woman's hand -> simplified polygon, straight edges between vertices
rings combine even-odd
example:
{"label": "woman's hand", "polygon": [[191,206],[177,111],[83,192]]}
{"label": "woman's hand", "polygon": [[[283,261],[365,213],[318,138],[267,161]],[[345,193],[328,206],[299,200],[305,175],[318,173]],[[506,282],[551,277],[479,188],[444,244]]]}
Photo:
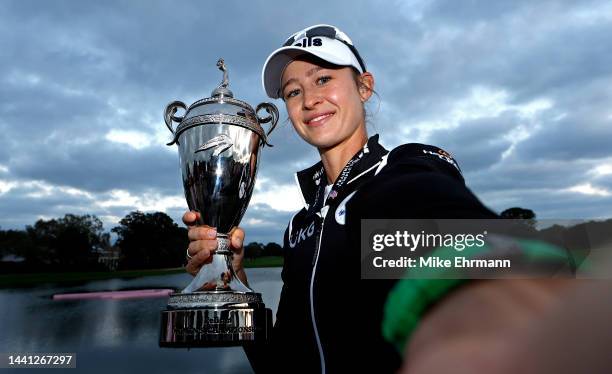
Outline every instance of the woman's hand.
{"label": "woman's hand", "polygon": [[[212,255],[217,248],[218,243],[216,237],[217,233],[216,228],[204,225],[196,226],[197,221],[200,213],[191,211],[185,213],[182,218],[184,223],[188,226],[188,235],[190,242],[187,253],[191,256],[186,266],[186,271],[194,276],[198,273],[202,266],[212,261]],[[244,231],[240,227],[235,227],[228,233],[230,241],[230,249],[234,252],[232,264],[234,270],[237,276],[244,284],[248,286],[246,274],[244,271],[243,262],[244,252],[243,243],[245,235]]]}
{"label": "woman's hand", "polygon": [[[426,314],[408,343],[404,353],[405,361],[399,373],[406,374],[441,373],[447,372],[460,373],[489,373],[502,374],[556,372],[560,371],[538,370],[534,368],[548,365],[547,358],[539,353],[558,343],[558,336],[549,333],[549,338],[535,339],[533,333],[539,330],[543,323],[556,316],[560,310],[567,310],[561,302],[574,283],[574,279],[507,279],[499,280],[474,281],[456,290],[441,300]],[[555,330],[562,331],[567,328],[568,323],[559,323]],[[563,349],[561,344],[557,353]],[[525,351],[526,346],[533,349]]]}

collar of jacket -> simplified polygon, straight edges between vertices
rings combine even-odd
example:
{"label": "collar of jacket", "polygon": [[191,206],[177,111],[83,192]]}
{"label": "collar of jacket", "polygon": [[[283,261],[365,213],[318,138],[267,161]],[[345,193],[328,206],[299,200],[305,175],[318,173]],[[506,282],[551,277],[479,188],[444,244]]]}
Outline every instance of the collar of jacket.
{"label": "collar of jacket", "polygon": [[[313,203],[315,203],[319,196],[323,192],[326,185],[326,174],[322,162],[319,162],[308,168],[298,172],[295,174],[296,182],[301,193],[304,207],[307,211]],[[363,151],[362,159],[351,167],[347,180],[347,184],[353,180],[366,174],[365,172],[379,164],[383,156],[389,152],[378,142],[379,135],[375,134],[369,138],[363,149],[356,153],[353,158]]]}

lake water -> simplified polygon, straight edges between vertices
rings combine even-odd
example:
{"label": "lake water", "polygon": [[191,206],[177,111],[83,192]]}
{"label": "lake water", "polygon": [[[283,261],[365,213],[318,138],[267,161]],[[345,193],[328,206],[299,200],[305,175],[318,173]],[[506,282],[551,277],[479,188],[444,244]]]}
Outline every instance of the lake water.
{"label": "lake water", "polygon": [[[51,299],[53,294],[111,290],[161,288],[171,288],[182,289],[190,282],[191,276],[187,274],[153,276],[134,279],[116,279],[90,282],[72,286],[45,285],[35,288],[0,289],[0,352],[40,353],[63,352],[76,352],[77,369],[54,369],[53,372],[86,373],[248,373],[253,372],[241,347],[219,348],[198,348],[190,349],[162,348],[158,347],[160,311],[166,307],[167,298],[154,298],[119,300],[73,300],[55,301]],[[246,269],[250,285],[257,292],[261,293],[265,303],[275,314],[282,285],[280,276],[281,268]],[[24,373],[28,371],[39,373],[41,369],[0,369],[4,372]]]}

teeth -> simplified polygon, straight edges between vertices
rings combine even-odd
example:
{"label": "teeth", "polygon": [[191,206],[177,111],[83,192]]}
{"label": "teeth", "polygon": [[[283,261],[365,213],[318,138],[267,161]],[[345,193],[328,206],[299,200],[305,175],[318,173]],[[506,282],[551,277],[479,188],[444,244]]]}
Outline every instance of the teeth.
{"label": "teeth", "polygon": [[308,121],[309,123],[321,120],[321,119],[331,116],[331,114],[324,114],[326,115],[322,115],[312,119],[309,121]]}

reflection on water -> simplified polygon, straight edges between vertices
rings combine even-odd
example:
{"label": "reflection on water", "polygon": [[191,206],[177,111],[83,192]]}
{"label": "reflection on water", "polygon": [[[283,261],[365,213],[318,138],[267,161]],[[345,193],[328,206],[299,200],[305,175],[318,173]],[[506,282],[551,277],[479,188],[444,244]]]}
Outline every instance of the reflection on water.
{"label": "reflection on water", "polygon": [[[126,280],[120,279],[97,281],[70,287],[43,286],[33,289],[0,289],[0,352],[77,352],[77,370],[67,369],[69,373],[83,372],[92,373],[155,372],[176,373],[250,373],[251,369],[242,348],[175,349],[158,347],[160,311],[166,307],[167,298],[153,298],[118,300],[106,299],[52,301],[51,296],[57,293],[66,293],[109,290],[154,288],[169,288],[182,289],[192,278],[187,274],[175,274]],[[261,293],[267,307],[272,308],[274,316],[281,290],[280,268],[261,269],[247,269],[250,284],[254,290]]]}

